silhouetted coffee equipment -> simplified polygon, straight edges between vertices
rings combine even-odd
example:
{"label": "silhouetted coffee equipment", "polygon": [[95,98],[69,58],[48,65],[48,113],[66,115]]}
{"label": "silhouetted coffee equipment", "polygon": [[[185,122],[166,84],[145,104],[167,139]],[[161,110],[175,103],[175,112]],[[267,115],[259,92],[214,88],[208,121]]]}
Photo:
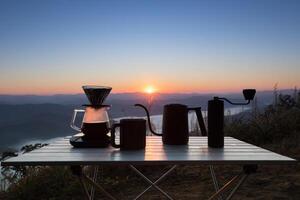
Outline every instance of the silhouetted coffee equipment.
{"label": "silhouetted coffee equipment", "polygon": [[184,145],[188,143],[189,136],[188,117],[188,112],[192,110],[196,112],[197,117],[200,128],[202,135],[206,135],[206,129],[204,123],[204,122],[201,111],[201,107],[192,108],[188,108],[186,105],[178,104],[169,104],[164,106],[163,114],[162,133],[158,133],[154,131],[153,130],[151,125],[149,113],[146,107],[140,104],[135,104],[135,106],[138,106],[143,108],[146,112],[147,118],[148,118],[149,128],[150,130],[154,135],[161,136],[164,144],[175,145]]}
{"label": "silhouetted coffee equipment", "polygon": [[223,132],[224,124],[224,101],[225,101],[233,105],[248,105],[253,98],[254,98],[256,91],[255,89],[244,89],[243,92],[244,97],[247,102],[241,103],[236,103],[229,100],[223,97],[222,98],[218,97],[214,97],[212,100],[208,101],[208,145],[209,147],[220,148],[224,146],[224,130]]}
{"label": "silhouetted coffee equipment", "polygon": [[[110,143],[110,138],[107,134],[109,133],[110,129],[109,117],[107,112],[111,106],[102,104],[110,92],[112,88],[111,87],[97,86],[82,86],[83,89],[90,103],[90,104],[86,105],[82,105],[86,107],[85,110],[75,109],[72,117],[71,126],[73,129],[84,134],[83,136],[75,136],[70,139],[71,145],[79,147],[107,147]],[[81,127],[76,126],[75,123],[76,117],[79,112],[85,113],[84,114],[82,122]]]}
{"label": "silhouetted coffee equipment", "polygon": [[[133,150],[144,149],[146,144],[146,120],[144,119],[132,119],[128,118],[130,119],[122,119],[121,118],[120,123],[113,124],[112,128],[111,129],[111,142],[112,146],[116,148],[120,148],[122,150]],[[115,130],[118,126],[120,129],[119,144],[116,144]]]}

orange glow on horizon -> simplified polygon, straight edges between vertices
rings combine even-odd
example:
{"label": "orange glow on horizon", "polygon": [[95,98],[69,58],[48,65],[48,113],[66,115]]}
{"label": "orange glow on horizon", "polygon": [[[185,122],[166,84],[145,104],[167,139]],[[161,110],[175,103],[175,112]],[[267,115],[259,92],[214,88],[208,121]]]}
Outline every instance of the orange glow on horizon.
{"label": "orange glow on horizon", "polygon": [[[274,84],[270,83],[271,84],[266,83],[262,80],[263,81],[256,81],[255,83],[247,82],[242,84],[238,81],[232,81],[228,82],[224,81],[215,82],[203,80],[197,83],[189,82],[166,82],[159,80],[153,82],[153,84],[148,84],[149,82],[137,81],[130,83],[125,84],[119,83],[110,83],[104,84],[112,87],[113,89],[111,93],[132,93],[141,92],[146,94],[161,93],[167,94],[176,93],[230,93],[241,92],[243,88],[255,88],[259,91],[269,90],[273,90]],[[66,94],[82,94],[83,92],[81,86],[87,83],[71,83],[67,84],[63,84],[43,85],[36,84],[20,85],[0,85],[0,94],[17,95],[43,95]],[[278,90],[289,89],[294,88],[294,84],[279,84]],[[93,83],[96,85],[98,83]]]}

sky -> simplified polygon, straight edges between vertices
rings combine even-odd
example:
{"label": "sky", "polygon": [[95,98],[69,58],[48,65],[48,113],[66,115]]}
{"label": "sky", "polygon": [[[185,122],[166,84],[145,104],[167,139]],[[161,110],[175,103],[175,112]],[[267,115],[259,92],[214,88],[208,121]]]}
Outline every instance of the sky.
{"label": "sky", "polygon": [[255,88],[259,90],[272,89],[277,82],[279,88],[292,88],[300,85],[300,0],[282,0],[196,1],[154,0],[120,1],[38,0],[0,0],[0,94],[63,94],[82,93],[81,85],[104,85],[113,87],[113,92],[136,92],[152,86],[156,91],[171,93],[237,92],[244,88]]}

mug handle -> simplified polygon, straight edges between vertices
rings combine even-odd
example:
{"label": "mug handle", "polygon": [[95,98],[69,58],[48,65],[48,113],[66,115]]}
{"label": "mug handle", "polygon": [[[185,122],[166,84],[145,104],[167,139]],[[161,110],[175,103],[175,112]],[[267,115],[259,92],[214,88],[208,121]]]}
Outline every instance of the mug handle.
{"label": "mug handle", "polygon": [[79,132],[81,132],[81,128],[77,127],[75,124],[76,117],[78,112],[83,112],[84,114],[85,110],[76,109],[75,108],[72,116],[72,119],[70,125],[71,128]]}
{"label": "mug handle", "polygon": [[115,130],[116,128],[121,126],[121,124],[119,123],[115,123],[117,124],[113,124],[111,130],[111,145],[116,148],[120,148],[122,146],[119,144],[120,145],[116,144],[115,139]]}
{"label": "mug handle", "polygon": [[201,110],[201,107],[196,107],[194,108],[188,108],[188,110],[194,110],[196,114],[198,122],[202,135],[203,136],[207,136],[207,132],[204,121]]}

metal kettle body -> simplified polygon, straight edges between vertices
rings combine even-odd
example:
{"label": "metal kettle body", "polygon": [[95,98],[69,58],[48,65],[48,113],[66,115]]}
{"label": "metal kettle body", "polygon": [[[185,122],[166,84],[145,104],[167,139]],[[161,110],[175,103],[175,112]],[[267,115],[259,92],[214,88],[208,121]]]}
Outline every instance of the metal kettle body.
{"label": "metal kettle body", "polygon": [[188,115],[189,110],[195,110],[197,115],[198,121],[203,135],[206,135],[206,131],[200,107],[194,108],[189,108],[185,105],[179,104],[169,104],[164,106],[163,114],[162,133],[158,133],[154,131],[153,130],[150,121],[150,116],[148,111],[146,107],[140,104],[135,104],[135,106],[138,106],[143,108],[146,112],[147,118],[148,118],[149,128],[151,132],[155,135],[160,136],[162,136],[162,140],[164,144],[173,145],[185,145],[188,143],[189,139]]}

